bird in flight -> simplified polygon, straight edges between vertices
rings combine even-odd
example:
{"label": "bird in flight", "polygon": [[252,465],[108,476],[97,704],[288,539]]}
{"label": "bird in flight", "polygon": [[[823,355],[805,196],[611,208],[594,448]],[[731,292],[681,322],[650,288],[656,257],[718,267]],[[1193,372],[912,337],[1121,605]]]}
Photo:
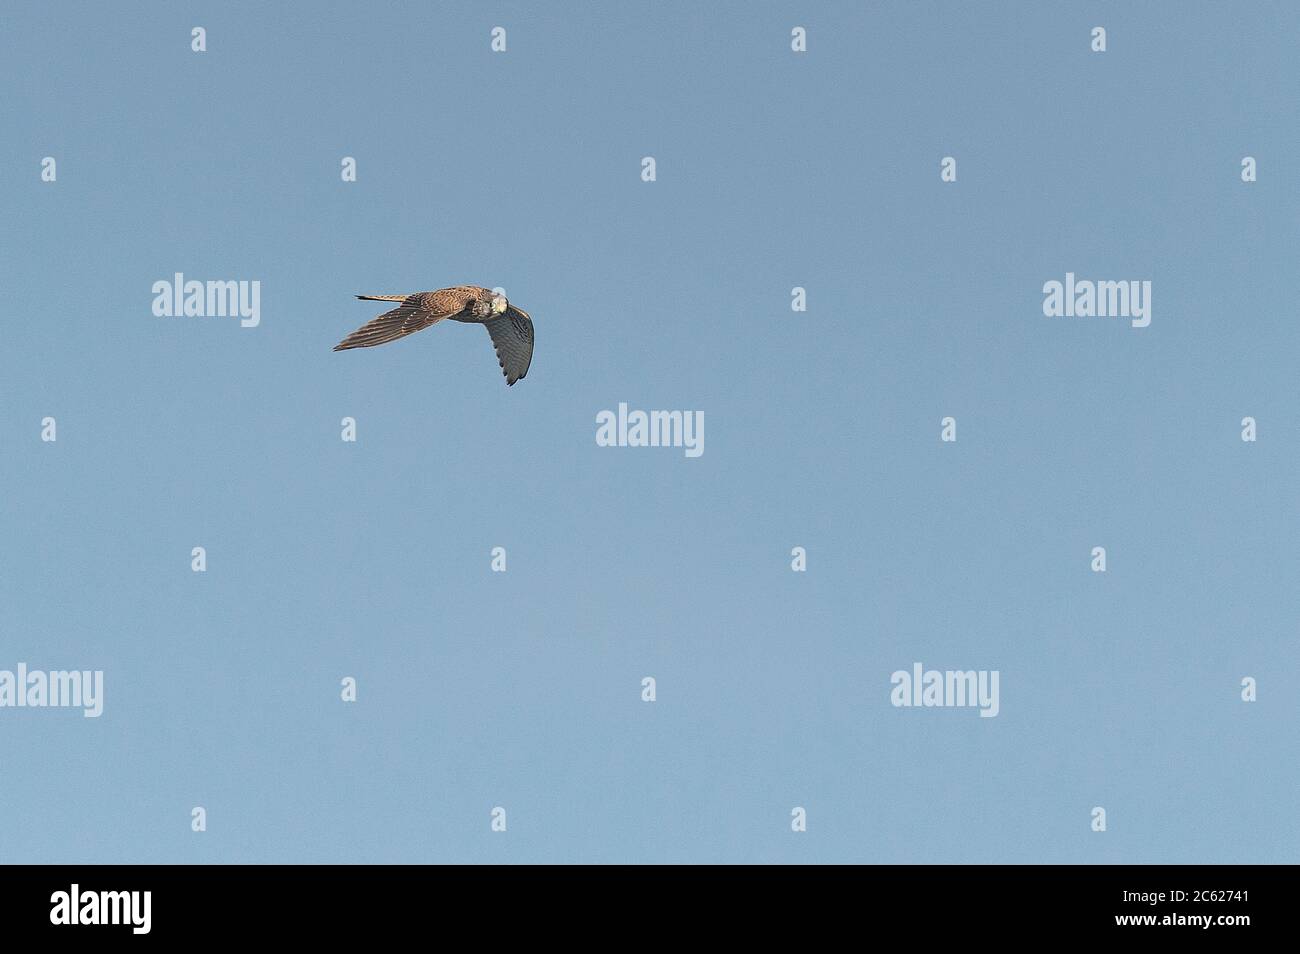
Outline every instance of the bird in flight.
{"label": "bird in flight", "polygon": [[489,332],[508,386],[527,375],[533,351],[533,325],[529,314],[487,288],[465,285],[406,295],[357,295],[359,300],[394,302],[401,304],[368,322],[341,341],[333,350],[338,351],[384,344],[421,330],[444,319],[483,324]]}

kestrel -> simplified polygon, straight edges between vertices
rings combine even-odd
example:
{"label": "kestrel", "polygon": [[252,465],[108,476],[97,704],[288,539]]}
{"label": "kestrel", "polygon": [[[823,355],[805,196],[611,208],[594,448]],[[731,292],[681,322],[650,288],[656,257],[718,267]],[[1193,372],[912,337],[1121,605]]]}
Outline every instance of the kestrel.
{"label": "kestrel", "polygon": [[374,318],[348,336],[332,349],[337,351],[383,344],[416,332],[447,318],[462,322],[483,324],[489,332],[501,367],[509,386],[526,376],[532,358],[534,340],[532,320],[529,314],[487,288],[465,285],[406,295],[357,295],[358,300],[400,302],[399,306]]}

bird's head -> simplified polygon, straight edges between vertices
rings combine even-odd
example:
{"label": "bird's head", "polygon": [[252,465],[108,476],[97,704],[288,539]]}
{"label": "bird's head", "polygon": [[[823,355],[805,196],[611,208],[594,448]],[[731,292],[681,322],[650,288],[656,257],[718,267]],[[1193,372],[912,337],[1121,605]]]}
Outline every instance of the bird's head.
{"label": "bird's head", "polygon": [[494,315],[500,315],[505,313],[508,307],[508,302],[504,295],[494,295],[491,301],[491,310]]}

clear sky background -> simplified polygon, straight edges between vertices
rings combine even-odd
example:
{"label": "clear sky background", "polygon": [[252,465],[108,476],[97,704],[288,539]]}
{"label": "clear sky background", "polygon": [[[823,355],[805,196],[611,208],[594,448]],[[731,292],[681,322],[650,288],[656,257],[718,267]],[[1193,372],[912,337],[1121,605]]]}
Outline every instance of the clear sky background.
{"label": "clear sky background", "polygon": [[[104,713],[0,708],[0,862],[1296,862],[1300,754],[1296,264],[1300,9],[1291,3],[952,3],[322,4],[10,3],[0,24],[0,277],[4,287],[0,382],[0,669],[104,669]],[[384,348],[333,354],[334,343],[379,311],[353,294],[410,292],[461,283],[500,286],[535,318],[537,349],[527,380],[507,389],[484,330],[448,322]],[[1066,275],[1153,281],[1152,325],[1043,317],[1042,284]],[[919,661],[929,668],[1000,670],[1001,714],[890,706],[890,673]],[[186,277],[261,281],[261,324],[152,316],[152,283]],[[618,406],[704,411],[705,453],[596,446],[595,414]],[[792,26],[808,28],[808,53],[790,52]],[[508,573],[490,572],[491,547],[507,547]],[[940,443],[940,418],[958,419],[957,443]],[[1091,547],[1107,547],[1108,572],[1089,571]],[[941,157],[957,157],[958,182],[940,182]],[[1259,182],[1241,182],[1241,157],[1258,159]],[[791,547],[807,547],[807,573],[790,571]],[[339,701],[342,677],[358,679],[357,703]],[[507,28],[508,52],[490,51],[491,27]],[[341,157],[357,158],[358,182],[340,181]],[[190,572],[193,546],[207,548],[208,572]],[[207,808],[208,831],[190,831],[191,807]],[[340,441],[342,417],[357,418],[358,442]],[[507,808],[508,832],[490,831],[492,807]],[[190,51],[191,27],[206,28],[208,52]],[[42,157],[57,158],[57,183],[40,181]],[[793,286],[807,288],[808,312],[790,311]],[[641,157],[656,157],[658,181],[641,182]],[[808,832],[791,832],[792,807],[807,808]],[[1258,702],[1240,700],[1244,676],[1259,680]],[[44,416],[57,418],[57,443],[39,440]],[[1108,831],[1090,831],[1092,807],[1106,807]],[[1108,52],[1089,50],[1096,25],[1108,29]],[[640,701],[645,675],[657,678],[658,702]],[[1246,415],[1258,419],[1258,442],[1239,439]]]}

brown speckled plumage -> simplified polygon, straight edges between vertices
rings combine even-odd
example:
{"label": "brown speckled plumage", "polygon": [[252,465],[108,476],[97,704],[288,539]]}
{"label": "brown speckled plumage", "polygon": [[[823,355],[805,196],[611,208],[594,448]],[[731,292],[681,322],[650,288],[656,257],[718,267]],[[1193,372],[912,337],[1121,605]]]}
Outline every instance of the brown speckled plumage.
{"label": "brown speckled plumage", "polygon": [[414,333],[444,319],[484,324],[490,335],[508,386],[526,376],[531,362],[533,347],[533,328],[530,315],[484,287],[464,285],[408,295],[357,295],[362,300],[401,302],[397,307],[376,317],[349,335],[333,349],[337,351],[380,345]]}

